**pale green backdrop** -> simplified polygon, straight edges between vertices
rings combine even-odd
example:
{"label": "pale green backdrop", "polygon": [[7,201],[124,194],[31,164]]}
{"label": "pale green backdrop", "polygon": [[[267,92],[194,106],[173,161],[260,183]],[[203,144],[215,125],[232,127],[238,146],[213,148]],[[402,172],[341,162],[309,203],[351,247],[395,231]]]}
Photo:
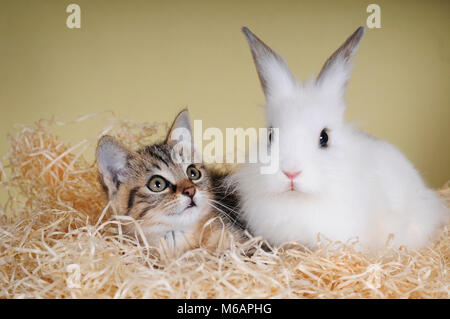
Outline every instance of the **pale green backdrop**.
{"label": "pale green backdrop", "polygon": [[[57,114],[80,115],[112,109],[118,116],[141,121],[170,121],[182,107],[188,106],[194,119],[204,119],[203,127],[260,127],[264,125],[262,104],[264,100],[246,41],[240,30],[241,26],[246,25],[286,58],[293,72],[303,80],[317,73],[328,56],[360,25],[364,25],[367,17],[366,7],[374,1],[115,1],[86,0],[67,1],[0,1],[0,156],[7,150],[6,135],[17,122],[28,123]],[[347,93],[348,109],[347,118],[358,123],[361,128],[398,146],[420,171],[429,185],[439,187],[450,178],[450,94],[449,77],[450,55],[449,35],[450,25],[450,1],[404,1],[375,1],[381,8],[382,28],[368,30],[357,54],[355,67]],[[81,6],[81,30],[71,30],[66,27],[66,6],[73,2]],[[102,123],[92,123],[82,130],[68,128],[73,139],[98,135]]]}

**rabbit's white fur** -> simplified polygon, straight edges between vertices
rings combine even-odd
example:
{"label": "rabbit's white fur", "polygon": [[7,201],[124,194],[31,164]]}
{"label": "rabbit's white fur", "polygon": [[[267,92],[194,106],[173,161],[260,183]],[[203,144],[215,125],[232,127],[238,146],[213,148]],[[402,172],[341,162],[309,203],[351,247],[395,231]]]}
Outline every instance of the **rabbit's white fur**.
{"label": "rabbit's white fur", "polygon": [[[266,115],[268,127],[279,128],[279,148],[280,168],[275,174],[261,175],[260,164],[245,164],[230,177],[240,195],[242,216],[250,231],[256,236],[261,236],[276,246],[289,241],[296,241],[315,249],[319,233],[329,239],[344,241],[358,237],[362,246],[376,249],[385,245],[389,235],[394,234],[393,244],[417,248],[425,244],[436,229],[448,221],[448,210],[435,192],[427,188],[415,168],[393,145],[370,136],[344,123],[344,91],[351,71],[352,57],[364,32],[361,28],[348,40],[327,63],[316,81],[310,81],[302,85],[295,81],[283,60],[252,33],[244,27],[266,96]],[[329,140],[327,148],[319,147],[319,136],[323,128],[328,128]],[[282,171],[302,171],[293,182],[295,191],[291,190],[290,181]]]}

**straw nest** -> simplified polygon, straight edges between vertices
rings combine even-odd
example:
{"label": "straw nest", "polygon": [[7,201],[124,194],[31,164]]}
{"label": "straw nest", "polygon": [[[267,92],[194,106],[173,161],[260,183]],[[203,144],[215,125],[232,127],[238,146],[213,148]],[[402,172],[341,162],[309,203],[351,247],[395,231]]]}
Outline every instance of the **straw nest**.
{"label": "straw nest", "polygon": [[[78,141],[73,146],[54,135],[55,127],[68,124],[53,120],[39,122],[32,126],[19,126],[14,136],[10,136],[10,149],[0,164],[0,191],[7,193],[7,199],[0,207],[0,297],[5,298],[269,298],[449,298],[450,283],[449,272],[450,238],[450,224],[442,230],[439,239],[419,251],[412,251],[405,248],[395,249],[388,246],[376,256],[356,251],[352,243],[330,243],[322,240],[321,248],[316,251],[309,251],[297,244],[290,244],[270,252],[261,248],[261,239],[254,238],[221,254],[212,254],[202,249],[192,250],[175,259],[168,257],[162,249],[149,250],[139,244],[139,239],[122,236],[120,218],[109,214],[104,196],[98,183],[95,165],[86,159],[86,152],[95,145],[96,139]],[[168,127],[164,124],[139,124],[113,119],[104,131],[117,136],[127,144],[134,147],[150,142]],[[448,183],[439,192],[448,204],[450,200],[450,188]],[[250,256],[244,254],[250,247],[255,252]],[[78,119],[71,124],[77,126],[82,119]]]}

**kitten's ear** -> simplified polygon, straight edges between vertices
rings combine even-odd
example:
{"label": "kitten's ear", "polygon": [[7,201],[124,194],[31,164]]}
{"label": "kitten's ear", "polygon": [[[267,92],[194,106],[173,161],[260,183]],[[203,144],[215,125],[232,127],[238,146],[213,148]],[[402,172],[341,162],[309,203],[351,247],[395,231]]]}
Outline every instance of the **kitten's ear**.
{"label": "kitten's ear", "polygon": [[288,67],[284,59],[269,47],[246,27],[242,27],[242,31],[246,37],[249,44],[260,82],[266,98],[266,100],[274,97],[287,95],[291,93],[297,84]]}
{"label": "kitten's ear", "polygon": [[188,142],[192,144],[193,139],[191,126],[190,123],[189,113],[187,109],[184,109],[177,115],[167,135],[166,140],[169,145],[173,145],[177,143],[182,141],[187,142],[185,138],[189,139]]}
{"label": "kitten's ear", "polygon": [[322,68],[316,80],[318,84],[329,88],[333,87],[343,94],[345,91],[352,69],[354,55],[365,32],[365,28],[361,26],[331,55]]}
{"label": "kitten's ear", "polygon": [[97,166],[100,174],[100,180],[107,189],[109,197],[110,198],[116,193],[121,183],[123,183],[130,175],[129,160],[133,157],[133,153],[129,150],[113,137],[106,135],[101,137],[98,143],[96,153]]}

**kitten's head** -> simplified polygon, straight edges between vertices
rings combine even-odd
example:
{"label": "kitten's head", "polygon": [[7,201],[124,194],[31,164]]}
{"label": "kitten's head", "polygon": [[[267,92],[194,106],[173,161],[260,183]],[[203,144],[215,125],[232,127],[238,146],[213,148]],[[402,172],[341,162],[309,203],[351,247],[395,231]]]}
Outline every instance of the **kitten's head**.
{"label": "kitten's head", "polygon": [[[210,179],[203,165],[190,162],[186,160],[186,156],[181,150],[176,152],[184,161],[180,163],[173,155],[175,148],[180,145],[181,140],[172,138],[179,129],[191,132],[189,121],[188,111],[184,110],[176,118],[164,142],[142,148],[137,151],[133,151],[128,149],[113,137],[109,136],[103,136],[98,143],[96,155],[99,174],[99,179],[118,214],[130,216],[143,222],[144,226],[156,227],[162,231],[169,230],[182,230],[195,224],[208,210],[208,203],[212,196]],[[188,140],[189,144],[192,145],[192,140]]]}

